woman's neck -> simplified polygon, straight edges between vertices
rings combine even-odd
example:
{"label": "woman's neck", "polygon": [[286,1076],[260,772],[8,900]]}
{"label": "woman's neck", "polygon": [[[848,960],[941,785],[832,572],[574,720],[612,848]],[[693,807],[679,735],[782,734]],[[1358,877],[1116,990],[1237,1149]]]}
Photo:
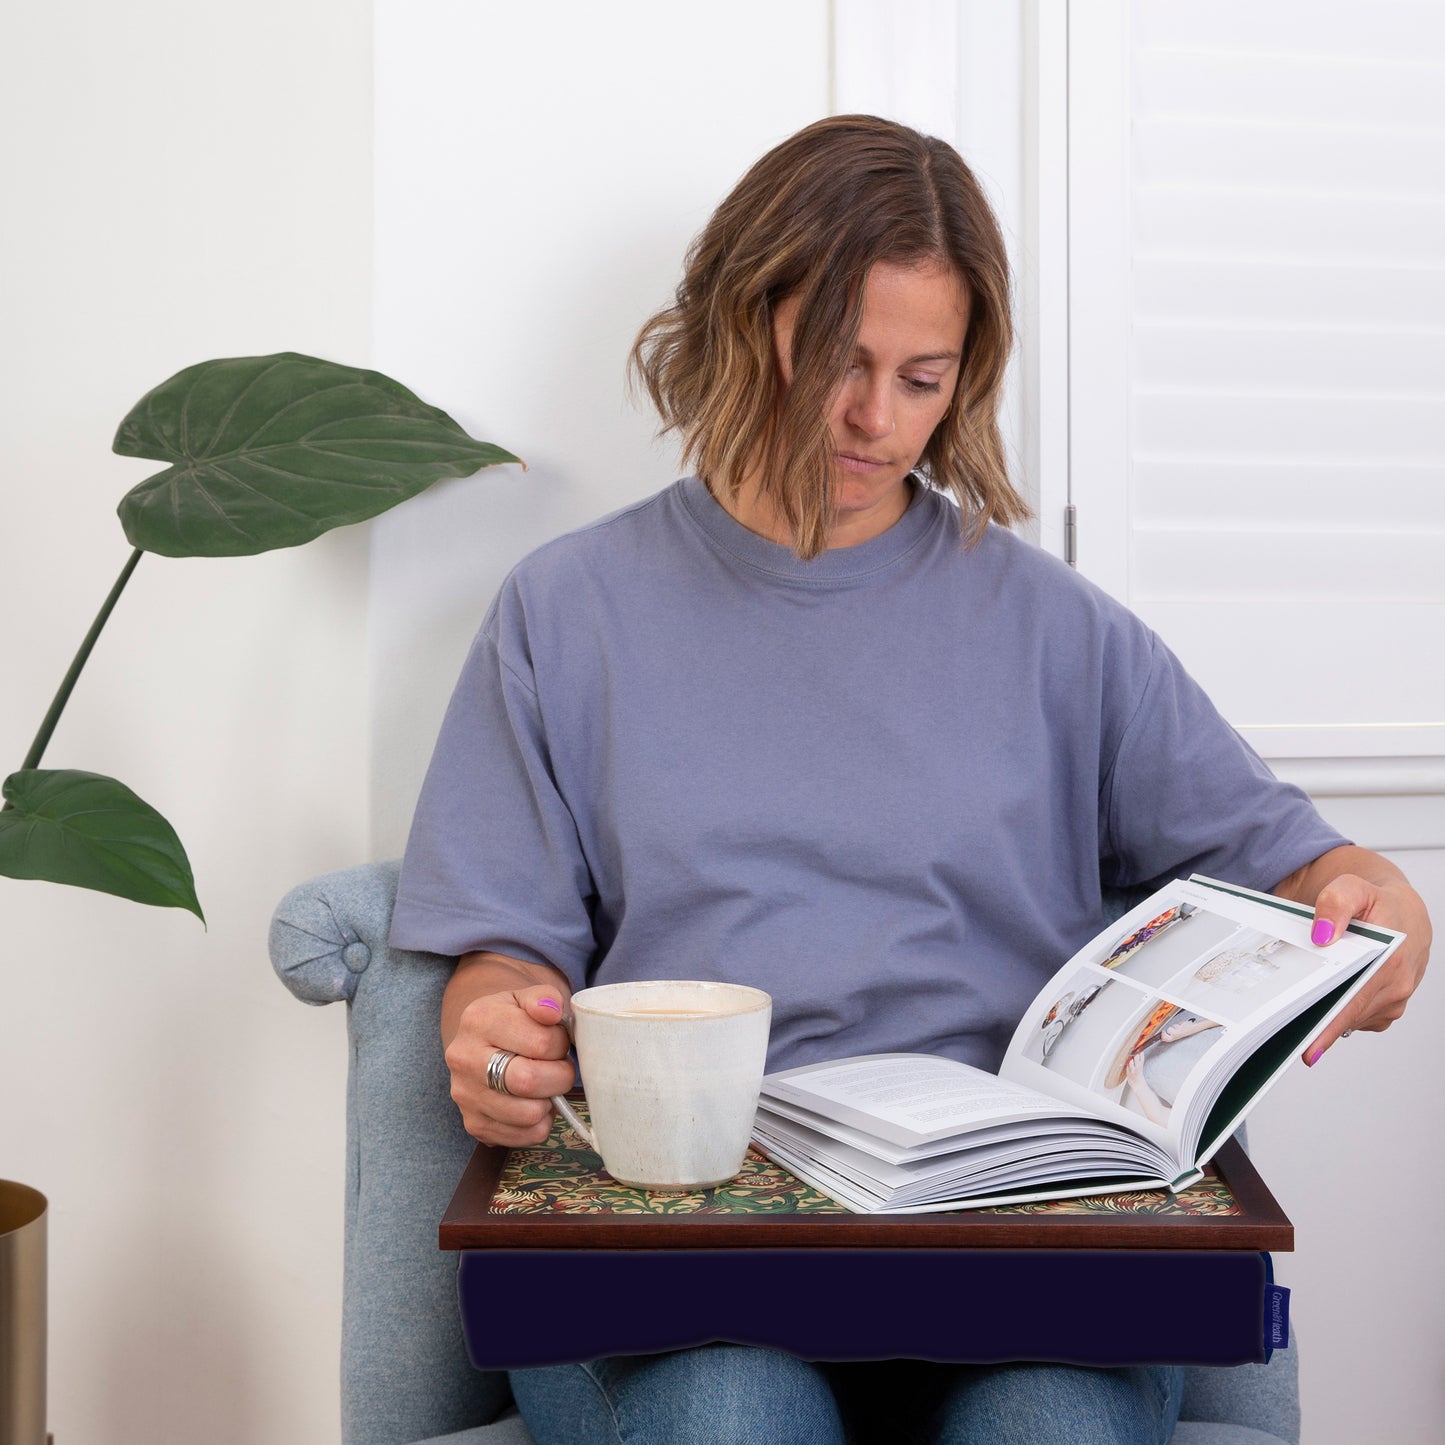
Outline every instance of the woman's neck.
{"label": "woman's neck", "polygon": [[[880,536],[899,521],[910,505],[913,492],[913,483],[906,478],[898,487],[866,507],[836,511],[829,526],[825,551],[856,546]],[[762,492],[756,476],[743,480],[735,496],[707,482],[709,492],[733,519],[753,533],[780,545],[793,548],[795,540],[792,530],[771,500]]]}

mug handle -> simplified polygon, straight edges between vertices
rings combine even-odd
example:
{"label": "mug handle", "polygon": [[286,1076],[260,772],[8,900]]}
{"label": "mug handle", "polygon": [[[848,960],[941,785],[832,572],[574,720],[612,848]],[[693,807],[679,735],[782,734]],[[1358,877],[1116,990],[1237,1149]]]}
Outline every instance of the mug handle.
{"label": "mug handle", "polygon": [[[593,1134],[562,1095],[551,1096],[551,1102],[559,1114],[590,1148],[596,1151],[597,1147]],[[570,1009],[562,1015],[561,1024],[575,1044],[575,1037],[572,1027],[573,1018]]]}
{"label": "mug handle", "polygon": [[562,1095],[551,1096],[552,1104],[568,1124],[583,1140],[591,1148],[595,1151],[597,1147],[594,1137],[575,1111]]}

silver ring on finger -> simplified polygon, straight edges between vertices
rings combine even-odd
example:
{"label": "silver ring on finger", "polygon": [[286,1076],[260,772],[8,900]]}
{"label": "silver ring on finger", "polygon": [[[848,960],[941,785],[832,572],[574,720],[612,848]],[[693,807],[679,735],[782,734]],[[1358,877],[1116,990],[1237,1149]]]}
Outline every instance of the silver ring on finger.
{"label": "silver ring on finger", "polygon": [[493,1054],[487,1066],[485,1077],[488,1088],[503,1094],[511,1094],[505,1083],[506,1068],[517,1055],[513,1052],[499,1050]]}
{"label": "silver ring on finger", "polygon": [[1339,1036],[1343,1039],[1351,1037],[1354,1031],[1353,1029],[1347,1029]]}

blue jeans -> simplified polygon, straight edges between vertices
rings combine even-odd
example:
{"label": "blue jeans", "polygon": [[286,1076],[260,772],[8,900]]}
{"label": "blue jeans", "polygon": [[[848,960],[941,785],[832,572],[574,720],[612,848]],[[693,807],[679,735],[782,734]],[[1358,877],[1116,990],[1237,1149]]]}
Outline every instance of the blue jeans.
{"label": "blue jeans", "polygon": [[813,1364],[773,1349],[716,1344],[692,1349],[513,1371],[509,1376],[518,1407],[537,1445],[963,1445],[967,1442],[1005,1445],[1164,1445],[1173,1434],[1180,1403],[1183,1370],[1174,1366],[1141,1366],[1107,1369],[1029,1363],[977,1366],[906,1360]]}

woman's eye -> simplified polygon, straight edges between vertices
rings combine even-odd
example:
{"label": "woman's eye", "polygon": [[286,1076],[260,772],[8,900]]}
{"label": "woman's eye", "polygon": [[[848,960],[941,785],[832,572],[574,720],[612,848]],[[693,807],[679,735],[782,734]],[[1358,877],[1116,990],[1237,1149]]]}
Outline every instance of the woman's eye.
{"label": "woman's eye", "polygon": [[938,394],[941,390],[941,384],[939,380],[933,379],[907,377],[904,382],[910,390],[916,394]]}

